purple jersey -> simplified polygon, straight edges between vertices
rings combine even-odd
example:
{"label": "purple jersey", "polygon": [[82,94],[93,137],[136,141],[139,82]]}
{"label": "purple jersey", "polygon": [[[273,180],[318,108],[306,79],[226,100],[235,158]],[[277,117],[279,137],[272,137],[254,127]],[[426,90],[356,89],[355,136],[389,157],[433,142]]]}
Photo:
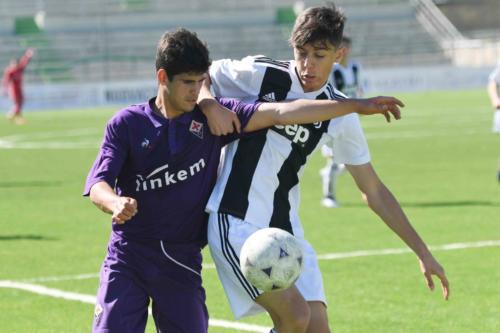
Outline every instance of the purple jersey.
{"label": "purple jersey", "polygon": [[[84,195],[89,195],[91,187],[98,182],[105,181],[120,195],[135,198],[138,203],[138,213],[124,224],[112,224],[113,232],[119,236],[132,239],[160,239],[170,243],[197,243],[204,246],[206,239],[206,226],[207,216],[204,210],[215,181],[222,147],[229,142],[238,138],[238,134],[223,136],[215,136],[210,133],[206,118],[197,105],[194,110],[173,119],[167,119],[153,112],[154,98],[147,103],[132,105],[120,111],[108,122],[100,151],[86,180]],[[236,112],[244,128],[259,104],[245,104],[232,99],[219,99],[222,105]]]}

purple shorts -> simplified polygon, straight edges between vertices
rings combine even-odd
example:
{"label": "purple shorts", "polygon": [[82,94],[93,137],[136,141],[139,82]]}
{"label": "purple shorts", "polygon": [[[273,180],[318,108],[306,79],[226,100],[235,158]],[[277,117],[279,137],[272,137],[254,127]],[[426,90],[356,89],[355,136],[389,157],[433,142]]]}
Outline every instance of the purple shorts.
{"label": "purple shorts", "polygon": [[120,239],[112,235],[108,245],[108,252],[101,269],[100,276],[100,282],[94,315],[93,332],[106,333],[131,333],[144,332],[148,315],[148,305],[152,300],[152,314],[158,332],[181,333],[206,333],[208,329],[208,314],[205,304],[205,291],[202,286],[202,280],[200,275],[202,258],[200,248],[194,245],[169,245],[156,240],[140,241],[124,239]]}

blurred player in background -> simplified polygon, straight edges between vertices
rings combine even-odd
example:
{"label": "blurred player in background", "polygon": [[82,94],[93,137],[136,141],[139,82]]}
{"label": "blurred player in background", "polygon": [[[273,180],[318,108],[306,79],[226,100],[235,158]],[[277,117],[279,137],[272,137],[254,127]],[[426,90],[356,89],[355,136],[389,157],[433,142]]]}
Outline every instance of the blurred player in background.
{"label": "blurred player in background", "polygon": [[[342,58],[338,63],[334,63],[332,73],[332,77],[336,88],[350,98],[359,98],[363,96],[363,91],[360,74],[361,70],[361,66],[359,62],[350,57],[352,42],[349,37],[343,35],[341,44]],[[323,196],[321,203],[324,207],[333,208],[340,206],[336,194],[337,178],[345,169],[345,165],[341,163],[336,163],[332,148],[332,141],[328,141],[321,149],[323,157],[327,158],[325,167],[320,170],[320,174],[322,181],[322,190]]]}
{"label": "blurred player in background", "polygon": [[[153,316],[158,332],[178,332],[203,333],[207,331],[208,318],[201,278],[201,249],[206,243],[206,230],[207,216],[204,210],[216,178],[222,146],[240,136],[237,131],[233,135],[215,136],[208,132],[209,122],[196,103],[210,63],[206,46],[192,33],[184,29],[164,35],[158,45],[156,61],[158,89],[158,96],[144,103],[130,106],[118,112],[108,123],[101,149],[87,178],[84,192],[102,211],[112,214],[113,225],[106,258],[102,266],[93,328],[93,332],[144,332],[147,319],[147,309],[151,297]],[[299,100],[287,103],[265,103],[247,104],[234,100],[220,99],[220,103],[233,111],[230,127],[241,126],[246,131],[255,131],[269,126],[320,121],[354,112],[399,116],[398,99],[382,97],[360,101],[313,101]],[[215,103],[210,95],[206,100],[202,98],[200,102]],[[215,129],[221,134],[228,133],[220,129]]]}
{"label": "blurred player in background", "polygon": [[341,44],[342,54],[341,60],[333,65],[332,75],[336,88],[342,92],[347,96],[351,98],[359,98],[363,96],[363,90],[361,73],[362,69],[361,64],[356,60],[351,57],[352,40],[348,36],[343,36]]}
{"label": "blurred player in background", "polygon": [[[208,239],[211,253],[234,315],[237,319],[264,311],[269,312],[277,333],[330,333],[326,307],[326,300],[323,283],[315,251],[305,238],[298,212],[300,191],[299,182],[306,163],[315,149],[323,144],[328,137],[333,138],[333,150],[340,163],[344,163],[362,192],[366,194],[369,207],[417,254],[422,272],[430,289],[435,288],[431,275],[438,275],[443,288],[443,296],[448,299],[449,285],[443,269],[411,225],[395,198],[378,177],[370,162],[370,154],[358,115],[352,114],[326,121],[292,126],[276,126],[239,139],[227,146],[221,172],[207,206],[209,212]],[[331,78],[332,64],[340,59],[340,47],[345,17],[333,4],[307,9],[297,17],[290,40],[296,60],[278,61],[262,56],[250,56],[240,60],[225,59],[214,62],[209,70],[214,95],[235,97],[245,101],[272,101],[303,98],[310,99],[345,99],[334,87]],[[254,232],[265,227],[277,227],[294,234],[302,244],[304,251],[304,270],[295,285],[286,290],[262,293],[247,281],[239,268],[239,254],[246,239]]]}
{"label": "blurred player in background", "polygon": [[[494,111],[493,124],[492,129],[493,133],[500,133],[500,72],[500,60],[495,69],[490,73],[487,88],[490,100],[492,106]],[[500,160],[497,172],[497,179],[500,184]]]}
{"label": "blurred player in background", "polygon": [[2,82],[4,93],[7,94],[12,101],[13,107],[11,111],[7,114],[7,118],[20,125],[25,123],[26,121],[22,114],[22,108],[24,103],[23,84],[23,79],[24,71],[34,54],[34,49],[28,48],[20,59],[12,59],[10,63],[5,69]]}

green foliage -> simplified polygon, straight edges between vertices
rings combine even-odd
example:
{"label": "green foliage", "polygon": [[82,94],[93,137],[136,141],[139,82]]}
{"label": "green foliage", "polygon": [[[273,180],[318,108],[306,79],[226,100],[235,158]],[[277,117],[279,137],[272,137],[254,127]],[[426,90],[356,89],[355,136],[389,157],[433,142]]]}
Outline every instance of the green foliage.
{"label": "green foliage", "polygon": [[[106,121],[113,113],[112,109],[27,113],[27,125],[17,126],[0,119],[0,147],[14,146],[18,148],[0,150],[0,280],[22,281],[31,278],[97,273],[104,255],[110,228],[109,216],[97,210],[81,193],[86,175],[96,154]],[[407,94],[400,96],[406,104],[401,121],[386,124],[382,117],[362,118],[377,173],[399,200],[412,223],[429,245],[438,245],[500,239],[500,187],[495,178],[499,155],[499,137],[490,133],[492,115],[485,91],[471,91]],[[446,269],[451,283],[451,299],[447,302],[441,299],[439,286],[433,294],[426,289],[414,255],[406,254],[361,257],[320,262],[329,303],[328,312],[333,331],[341,333],[498,332],[500,328],[498,296],[500,292],[499,246],[434,252]],[[327,209],[320,206],[321,191],[318,173],[324,162],[318,152],[306,167],[302,183],[301,216],[307,238],[319,254],[406,247],[364,204],[348,173],[339,177],[338,195],[342,208]],[[15,289],[0,288],[0,332],[89,332],[94,307],[89,304],[49,297]],[[206,268],[203,273],[211,318],[233,320],[214,268]],[[43,286],[94,296],[99,281],[94,279],[34,282]],[[263,315],[244,319],[246,323],[270,326],[269,316]],[[234,329],[211,327],[210,333],[239,332]],[[212,263],[209,253],[205,250],[205,263]],[[155,332],[151,319],[147,332]]]}

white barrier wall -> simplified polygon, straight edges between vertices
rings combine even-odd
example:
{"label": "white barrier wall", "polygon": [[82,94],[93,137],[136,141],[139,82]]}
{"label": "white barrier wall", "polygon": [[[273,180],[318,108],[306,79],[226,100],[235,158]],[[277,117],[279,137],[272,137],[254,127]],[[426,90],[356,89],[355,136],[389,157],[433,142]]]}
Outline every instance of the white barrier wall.
{"label": "white barrier wall", "polygon": [[[26,101],[25,110],[38,110],[103,106],[115,106],[119,107],[142,102],[156,94],[156,81],[139,81],[133,82],[119,83],[115,82],[91,84],[61,84],[39,85],[26,85],[25,90]],[[476,68],[445,66],[431,67],[392,68],[376,69],[365,69],[363,76],[363,81],[367,95],[386,93],[466,89],[486,87],[488,75],[494,68]],[[0,110],[7,111],[10,107],[10,103],[4,95],[0,99]]]}
{"label": "white barrier wall", "polygon": [[456,90],[478,88],[486,88],[489,73],[494,69],[491,67],[481,67],[483,68],[471,67],[437,66],[425,67],[397,68],[371,69],[365,69],[363,76],[363,80],[365,91],[369,94],[393,92],[408,92],[427,91],[450,90]]}
{"label": "white barrier wall", "polygon": [[[156,95],[157,90],[156,81],[136,81],[138,82],[114,83],[63,84],[25,85],[25,110],[45,110],[49,109],[54,110],[66,108],[80,108],[102,106],[125,106],[130,104],[143,102],[148,99]],[[4,95],[0,100],[0,110],[8,110],[10,107],[10,103]]]}

